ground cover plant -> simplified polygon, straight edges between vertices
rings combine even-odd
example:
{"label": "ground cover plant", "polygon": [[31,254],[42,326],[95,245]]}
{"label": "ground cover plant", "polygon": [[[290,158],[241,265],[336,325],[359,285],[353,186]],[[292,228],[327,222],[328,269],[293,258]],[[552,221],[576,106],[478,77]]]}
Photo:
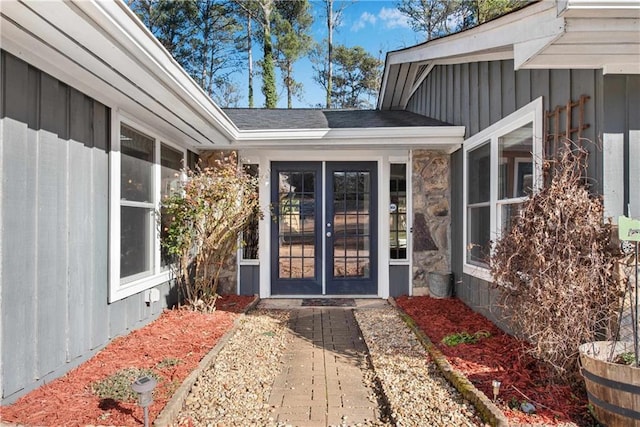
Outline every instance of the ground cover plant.
{"label": "ground cover plant", "polygon": [[[544,364],[532,357],[529,351],[531,346],[525,342],[505,333],[483,316],[473,311],[458,299],[435,299],[428,297],[404,297],[397,298],[398,305],[414,320],[416,324],[442,352],[454,368],[463,374],[480,390],[490,398],[493,397],[493,380],[501,381],[500,391],[497,403],[512,424],[533,424],[556,425],[572,422],[582,426],[588,426],[593,424],[584,392],[576,391],[569,385],[565,385],[552,381],[553,374]],[[490,334],[472,343],[462,343],[451,347],[442,342],[445,337],[466,331],[484,331],[483,335]],[[526,415],[520,408],[525,401],[536,406],[536,414]]]}
{"label": "ground cover plant", "polygon": [[475,343],[484,338],[488,338],[491,334],[487,331],[478,331],[474,333],[470,333],[466,331],[461,331],[463,332],[459,332],[445,336],[441,342],[448,346],[453,346],[461,344],[466,344]]}
{"label": "ground cover plant", "polygon": [[0,418],[2,422],[26,425],[49,426],[118,425],[122,426],[143,425],[143,413],[130,389],[130,385],[138,375],[151,375],[157,379],[158,384],[154,392],[154,402],[149,409],[149,419],[151,424],[184,380],[225,333],[231,329],[238,313],[243,311],[254,298],[250,296],[223,296],[218,300],[216,312],[204,313],[184,309],[165,310],[158,319],[146,326],[114,340],[92,358],[67,374],[25,395],[12,405],[0,407]]}

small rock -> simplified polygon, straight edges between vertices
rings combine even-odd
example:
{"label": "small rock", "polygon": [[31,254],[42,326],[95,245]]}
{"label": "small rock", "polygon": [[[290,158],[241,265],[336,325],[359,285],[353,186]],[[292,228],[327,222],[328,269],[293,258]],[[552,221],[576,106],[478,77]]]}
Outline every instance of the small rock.
{"label": "small rock", "polygon": [[536,409],[534,405],[528,402],[522,402],[520,406],[521,410],[527,414],[530,414],[536,412]]}

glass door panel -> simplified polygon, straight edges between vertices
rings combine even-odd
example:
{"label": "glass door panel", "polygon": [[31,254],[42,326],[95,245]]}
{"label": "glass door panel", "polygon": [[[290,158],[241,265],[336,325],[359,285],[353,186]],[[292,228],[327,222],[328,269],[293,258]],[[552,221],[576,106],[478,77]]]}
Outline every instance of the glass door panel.
{"label": "glass door panel", "polygon": [[375,162],[330,162],[326,167],[328,209],[327,216],[328,221],[326,230],[327,244],[326,268],[327,276],[326,294],[377,294],[377,285],[375,272],[376,258],[375,244],[376,238],[375,232],[377,225],[373,208],[377,195],[375,189],[377,180]]}
{"label": "glass door panel", "polygon": [[272,167],[272,207],[275,218],[272,229],[272,294],[322,294],[319,252],[322,215],[321,210],[321,163],[317,162],[300,163],[286,162],[275,162]]}
{"label": "glass door panel", "polygon": [[[273,295],[320,295],[377,295],[377,191],[377,164],[373,162],[327,162],[323,172],[322,162],[272,162],[271,175],[272,230],[271,235],[271,290]],[[324,205],[326,212],[322,211]]]}

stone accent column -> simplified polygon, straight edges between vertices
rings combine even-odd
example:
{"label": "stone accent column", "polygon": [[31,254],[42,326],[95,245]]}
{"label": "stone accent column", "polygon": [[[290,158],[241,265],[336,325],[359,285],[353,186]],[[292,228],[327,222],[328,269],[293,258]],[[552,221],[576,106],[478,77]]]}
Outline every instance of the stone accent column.
{"label": "stone accent column", "polygon": [[[237,294],[237,257],[235,253],[226,261],[224,267],[221,271],[219,277],[219,284],[217,292],[222,295]],[[202,168],[214,168],[216,164],[216,160],[224,161],[228,161],[232,151],[209,151],[201,153],[199,166]]]}
{"label": "stone accent column", "polygon": [[431,271],[444,272],[449,272],[451,268],[450,256],[450,181],[450,155],[445,153],[426,150],[415,150],[413,154],[412,175],[413,210],[413,261],[412,282],[414,295],[428,295],[428,278],[427,273]]}

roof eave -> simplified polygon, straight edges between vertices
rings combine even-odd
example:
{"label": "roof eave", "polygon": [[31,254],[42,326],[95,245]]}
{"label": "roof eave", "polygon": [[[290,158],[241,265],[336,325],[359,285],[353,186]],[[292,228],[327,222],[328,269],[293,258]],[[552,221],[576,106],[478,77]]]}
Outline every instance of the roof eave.
{"label": "roof eave", "polygon": [[90,1],[2,2],[2,48],[110,107],[118,109],[152,126],[175,142],[195,150],[229,145],[236,130],[235,126],[173,59],[121,0],[112,2]]}
{"label": "roof eave", "polygon": [[431,149],[451,153],[457,150],[462,144],[465,133],[465,126],[418,126],[416,127],[355,128],[329,129],[260,130],[240,131],[234,148],[240,149],[259,148],[272,148],[276,149],[293,148],[338,148],[342,149],[355,148],[408,148],[414,148]]}
{"label": "roof eave", "polygon": [[[640,32],[636,30],[640,24],[640,0],[605,1],[601,0],[568,0],[557,3],[542,1],[469,30],[388,54],[378,104],[378,109],[405,109],[411,96],[427,76],[429,71],[437,65],[455,64],[495,60],[514,59],[514,69],[601,69],[606,73],[640,74]],[[413,76],[409,64],[427,67],[427,71]]]}
{"label": "roof eave", "polygon": [[95,2],[80,1],[78,5],[89,6],[94,5],[104,8],[105,14],[108,12],[107,8],[111,8],[113,17],[121,16],[126,20],[119,25],[120,32],[129,31],[127,24],[132,21],[137,23],[138,29],[130,32],[127,36],[139,42],[143,48],[140,52],[151,64],[157,67],[149,67],[156,78],[176,87],[184,102],[189,105],[201,115],[213,124],[217,130],[223,134],[228,143],[232,141],[238,130],[235,125],[224,112],[196,82],[187,73],[126,4],[123,0],[116,0],[112,2],[97,1]]}

